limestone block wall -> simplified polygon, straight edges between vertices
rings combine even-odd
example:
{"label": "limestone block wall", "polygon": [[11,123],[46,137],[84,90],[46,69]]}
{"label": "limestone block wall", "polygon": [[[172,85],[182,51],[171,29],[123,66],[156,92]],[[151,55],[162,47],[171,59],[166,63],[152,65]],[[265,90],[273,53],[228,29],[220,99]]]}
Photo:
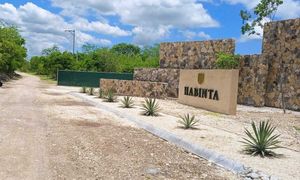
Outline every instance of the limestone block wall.
{"label": "limestone block wall", "polygon": [[163,82],[168,83],[167,92],[168,97],[178,97],[178,92],[179,80],[180,70],[178,69],[172,69],[152,68],[139,68],[134,70],[134,80],[143,81],[159,82]]}
{"label": "limestone block wall", "polygon": [[240,57],[240,70],[239,74],[238,93],[238,103],[241,104],[256,106],[264,106],[265,104],[265,95],[266,81],[266,77],[268,73],[268,65],[266,60],[264,59],[259,55],[246,55]]}
{"label": "limestone block wall", "polygon": [[160,43],[160,67],[163,68],[187,69],[210,69],[214,67],[213,65],[216,59],[216,54],[219,52],[224,52],[229,54],[233,54],[235,50],[235,41],[232,39],[228,39],[224,40],[220,40],[202,41],[186,42],[182,42]]}
{"label": "limestone block wall", "polygon": [[281,91],[280,82],[283,81],[283,87],[284,97],[286,104],[286,108],[294,110],[300,110],[300,19],[292,19],[289,20],[267,23],[264,28],[263,49],[262,55],[264,59],[266,59],[268,63],[269,69],[266,81],[267,81],[266,88],[265,105],[273,107],[281,107]]}
{"label": "limestone block wall", "polygon": [[100,86],[103,91],[106,92],[111,89],[114,90],[117,95],[121,95],[136,96],[145,97],[162,98],[166,98],[167,96],[167,89],[168,85],[167,83],[159,82],[140,81],[134,80],[125,80],[105,79],[100,79]]}

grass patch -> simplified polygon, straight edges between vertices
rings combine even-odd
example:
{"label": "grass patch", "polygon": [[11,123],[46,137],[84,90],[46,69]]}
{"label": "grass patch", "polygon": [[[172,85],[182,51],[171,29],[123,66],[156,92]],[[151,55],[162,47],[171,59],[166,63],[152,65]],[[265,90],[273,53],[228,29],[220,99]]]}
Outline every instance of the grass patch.
{"label": "grass patch", "polygon": [[48,83],[52,84],[56,84],[57,83],[55,79],[53,79],[50,77],[46,75],[39,75],[33,72],[25,72],[28,74],[36,76],[40,78],[40,80],[45,81]]}
{"label": "grass patch", "polygon": [[39,75],[37,76],[41,78],[40,79],[47,82],[52,84],[56,84],[56,80],[53,79],[46,75]]}

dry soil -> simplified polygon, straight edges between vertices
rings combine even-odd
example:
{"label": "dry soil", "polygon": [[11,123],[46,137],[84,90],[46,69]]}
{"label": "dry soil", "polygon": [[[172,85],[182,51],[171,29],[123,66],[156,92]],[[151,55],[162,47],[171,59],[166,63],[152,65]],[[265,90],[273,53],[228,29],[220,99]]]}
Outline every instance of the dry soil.
{"label": "dry soil", "polygon": [[71,96],[62,88],[47,83],[34,76],[22,74],[23,78],[7,83],[0,90],[0,179],[126,179],[237,179],[234,175],[213,165],[205,160],[194,156],[173,145],[129,124],[123,122],[113,115],[90,106]]}

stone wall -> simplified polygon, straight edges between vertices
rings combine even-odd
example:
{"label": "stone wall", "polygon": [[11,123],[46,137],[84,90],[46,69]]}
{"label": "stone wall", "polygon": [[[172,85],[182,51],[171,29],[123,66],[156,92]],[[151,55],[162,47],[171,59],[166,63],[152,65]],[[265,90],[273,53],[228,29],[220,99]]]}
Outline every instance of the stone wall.
{"label": "stone wall", "polygon": [[167,91],[167,95],[170,97],[178,97],[178,92],[179,80],[180,70],[178,69],[171,69],[153,68],[140,68],[134,70],[134,80],[143,81],[159,82],[163,82],[168,83]]}
{"label": "stone wall", "polygon": [[262,54],[263,58],[267,60],[269,68],[267,78],[265,102],[265,106],[278,107],[282,107],[281,100],[281,90],[280,81],[283,85],[284,99],[285,103],[287,109],[300,110],[300,19],[291,19],[293,20],[288,20],[269,23],[265,24],[264,31],[263,46],[263,50]]}
{"label": "stone wall", "polygon": [[238,99],[238,103],[241,104],[256,106],[264,106],[265,104],[265,95],[266,81],[266,77],[268,73],[268,65],[266,60],[259,55],[246,55],[240,57],[240,71],[239,76]]}
{"label": "stone wall", "polygon": [[198,41],[192,42],[182,42],[160,43],[160,67],[163,68],[187,69],[210,69],[214,67],[213,65],[216,59],[216,54],[219,52],[224,52],[229,54],[233,54],[235,50],[235,41],[232,39],[225,40]]}
{"label": "stone wall", "polygon": [[111,89],[114,90],[117,95],[121,95],[136,96],[145,97],[162,98],[166,98],[167,96],[167,89],[168,85],[167,83],[159,82],[140,81],[132,80],[125,80],[105,79],[100,79],[100,88],[105,92],[106,92]]}
{"label": "stone wall", "polygon": [[[279,21],[265,24],[263,43],[263,51],[261,55],[249,55],[241,56],[240,61],[239,90],[238,88],[238,103],[243,104],[257,106],[268,106],[282,108],[281,100],[282,96],[280,83],[282,80],[283,88],[283,94],[287,109],[296,110],[300,111],[300,19],[291,19],[293,20]],[[215,68],[214,64],[217,52],[224,52],[229,54],[233,54],[235,49],[235,42],[231,39],[225,40],[208,41],[190,42],[182,42],[162,43],[160,46],[160,68],[152,69],[136,69],[134,75],[134,79],[140,81],[134,82],[123,82],[117,85],[122,87],[124,93],[128,93],[132,95],[136,89],[138,96],[167,96],[178,97],[179,75],[179,69],[210,69]],[[161,84],[154,82],[164,82]],[[154,90],[154,94],[150,93]]]}

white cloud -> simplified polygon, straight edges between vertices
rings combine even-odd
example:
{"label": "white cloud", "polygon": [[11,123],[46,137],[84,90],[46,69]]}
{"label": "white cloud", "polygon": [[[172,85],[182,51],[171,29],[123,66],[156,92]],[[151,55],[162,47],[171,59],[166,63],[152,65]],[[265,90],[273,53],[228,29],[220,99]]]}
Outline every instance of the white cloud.
{"label": "white cloud", "polygon": [[198,37],[202,38],[208,40],[206,39],[211,39],[210,35],[207,34],[203,32],[199,32],[198,35]]}
{"label": "white cloud", "polygon": [[[255,30],[256,34],[252,34],[250,35],[246,34],[242,34],[239,40],[237,41],[242,42],[246,42],[252,40],[262,39],[263,37],[263,28],[259,27],[261,26],[257,26],[253,29]],[[262,24],[264,24],[271,21],[270,20],[269,18],[265,18],[264,20],[263,18]]]}
{"label": "white cloud", "polygon": [[95,0],[66,0],[62,1],[58,0],[52,0],[52,4],[63,9],[63,14],[69,16],[69,14],[86,15],[96,14],[96,17],[102,16],[113,15],[119,17],[122,24],[134,26],[132,32],[134,36],[134,42],[141,44],[154,42],[159,39],[167,37],[169,31],[173,28],[195,28],[214,27],[218,27],[219,23],[211,17],[199,1],[193,0],[149,0],[145,1],[137,0],[113,0],[104,2]]}
{"label": "white cloud", "polygon": [[[0,4],[0,15],[5,21],[19,26],[27,42],[27,46],[31,55],[38,55],[41,48],[46,48],[50,45],[56,44],[62,47],[69,46],[71,38],[64,30],[67,29],[76,29],[77,41],[77,48],[84,43],[95,43],[105,45],[111,44],[111,41],[106,39],[99,39],[95,37],[94,33],[114,36],[133,36],[133,42],[143,45],[160,41],[167,37],[173,29],[203,28],[210,27],[218,27],[219,23],[210,16],[199,0],[150,0],[146,1],[136,0],[112,0],[108,1],[90,0],[51,0],[52,5],[61,9],[58,15],[35,5],[29,2],[19,7],[15,7],[10,3]],[[131,31],[122,29],[117,25],[121,23],[133,29]],[[196,34],[196,36],[205,39],[210,37],[203,33],[201,34]],[[87,20],[86,17],[92,17],[93,21]]]}
{"label": "white cloud", "polygon": [[[283,4],[279,6],[278,10],[276,13],[276,17],[282,19],[299,18],[300,16],[300,1],[298,0],[283,0]],[[221,0],[230,4],[242,4],[249,10],[253,9],[259,2],[261,0]]]}
{"label": "white cloud", "polygon": [[116,36],[127,36],[131,35],[131,32],[120,29],[118,26],[110,26],[109,24],[100,22],[99,21],[95,22],[89,22],[88,20],[81,18],[77,18],[73,25],[73,26],[75,29],[79,29],[83,31],[87,31],[101,33]]}
{"label": "white cloud", "polygon": [[197,34],[195,33],[197,32],[187,30],[182,32],[183,36],[189,40],[194,39]]}
{"label": "white cloud", "polygon": [[285,19],[294,18],[300,18],[300,1],[298,0],[284,0],[284,2],[278,9],[278,15],[283,18]]}
{"label": "white cloud", "polygon": [[200,3],[197,3],[193,0],[155,0],[144,1],[136,0],[132,0],[128,1],[120,1],[116,6],[116,11],[121,18],[121,22],[135,26],[157,27],[158,25],[162,26],[181,27],[179,28],[192,27],[214,27],[218,26],[218,22],[215,21],[207,12]]}
{"label": "white cloud", "polygon": [[182,33],[184,36],[185,37],[189,40],[192,40],[198,38],[206,40],[211,39],[211,36],[210,35],[205,33],[206,32],[202,32],[202,31],[197,33],[197,32],[192,31],[188,30],[184,31]]}
{"label": "white cloud", "polygon": [[[101,45],[110,45],[112,41],[105,39],[100,39],[93,36],[84,31],[90,31],[117,36],[125,36],[129,35],[129,32],[123,30],[116,26],[110,26],[109,24],[96,21],[97,22],[90,22],[84,19],[80,21],[73,23],[67,22],[64,18],[59,15],[51,13],[51,12],[41,8],[32,3],[27,3],[21,6],[16,8],[12,4],[6,3],[4,4],[0,4],[0,16],[6,23],[17,25],[19,28],[23,37],[26,39],[26,47],[28,48],[29,56],[35,55],[39,55],[42,49],[50,47],[50,46],[57,45],[63,49],[66,44],[70,44],[70,38],[68,38],[68,34],[63,30],[67,29],[71,29],[75,28],[76,30],[77,47],[79,47],[85,43],[91,43]],[[80,23],[84,23],[84,24],[80,26]]]}
{"label": "white cloud", "polygon": [[59,7],[63,9],[64,10],[60,13],[63,15],[68,16],[77,16],[75,15],[81,16],[87,14],[91,14],[98,13],[104,15],[113,15],[115,14],[114,9],[115,11],[115,3],[119,1],[119,0],[102,1],[96,0],[63,0],[65,1],[59,0],[51,0],[53,6]]}
{"label": "white cloud", "polygon": [[143,45],[156,42],[157,41],[162,38],[167,37],[169,34],[169,27],[161,26],[154,29],[155,28],[139,27],[135,27],[132,31],[134,35],[133,42],[134,42],[139,45]]}

